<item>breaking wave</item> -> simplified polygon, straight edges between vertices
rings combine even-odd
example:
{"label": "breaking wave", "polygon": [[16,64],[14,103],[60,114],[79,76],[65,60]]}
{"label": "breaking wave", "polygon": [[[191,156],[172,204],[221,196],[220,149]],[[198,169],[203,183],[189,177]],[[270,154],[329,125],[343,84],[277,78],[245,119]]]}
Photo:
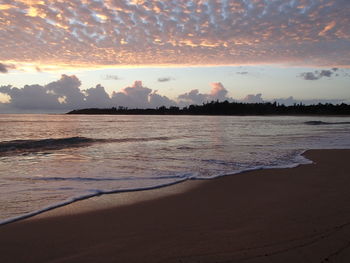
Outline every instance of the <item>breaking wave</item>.
{"label": "breaking wave", "polygon": [[331,122],[315,121],[306,121],[308,122],[304,122],[304,124],[311,125],[335,125],[346,124],[350,124],[350,122]]}
{"label": "breaking wave", "polygon": [[137,177],[138,176],[126,177],[100,177],[102,178],[96,177],[52,177],[32,178],[29,180],[42,181],[77,181],[81,182],[88,181],[131,181],[136,180],[134,181],[149,180],[159,180],[174,179],[178,180],[181,179],[181,180],[186,178],[188,179],[194,176],[190,173],[186,173],[182,174],[180,172],[180,174],[165,176]]}
{"label": "breaking wave", "polygon": [[154,141],[165,140],[169,140],[173,138],[169,137],[162,137],[140,138],[131,138],[109,139],[96,139],[84,137],[70,137],[66,138],[53,138],[33,140],[18,140],[6,141],[0,142],[0,156],[12,155],[45,151],[50,150],[58,150],[68,148],[84,147],[89,146],[95,143],[112,143],[141,142]]}

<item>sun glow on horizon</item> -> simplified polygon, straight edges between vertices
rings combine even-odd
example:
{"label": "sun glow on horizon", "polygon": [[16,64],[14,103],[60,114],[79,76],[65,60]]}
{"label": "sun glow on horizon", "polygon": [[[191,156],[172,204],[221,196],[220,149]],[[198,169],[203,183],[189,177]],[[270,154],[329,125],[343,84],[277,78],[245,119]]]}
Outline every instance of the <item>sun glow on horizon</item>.
{"label": "sun glow on horizon", "polygon": [[11,101],[11,97],[7,94],[3,93],[0,92],[0,103],[5,103],[5,104],[10,102]]}

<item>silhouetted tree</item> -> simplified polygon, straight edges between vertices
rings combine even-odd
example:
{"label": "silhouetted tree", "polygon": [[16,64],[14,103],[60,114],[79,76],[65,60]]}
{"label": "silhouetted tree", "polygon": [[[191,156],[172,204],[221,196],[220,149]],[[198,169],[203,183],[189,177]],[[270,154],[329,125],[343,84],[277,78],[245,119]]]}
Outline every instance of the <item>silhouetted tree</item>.
{"label": "silhouetted tree", "polygon": [[107,109],[99,109],[95,108],[76,110],[75,109],[67,114],[135,114],[162,115],[166,114],[171,115],[306,115],[350,115],[350,105],[344,103],[335,105],[329,103],[323,104],[320,103],[316,105],[305,105],[301,103],[296,103],[291,106],[286,106],[283,104],[278,104],[276,101],[272,103],[268,102],[264,103],[246,103],[228,102],[227,100],[222,102],[216,101],[207,102],[200,105],[190,105],[181,109],[178,107],[173,106],[168,108],[164,106],[154,109],[129,109],[126,107],[119,106],[118,108],[114,107]]}

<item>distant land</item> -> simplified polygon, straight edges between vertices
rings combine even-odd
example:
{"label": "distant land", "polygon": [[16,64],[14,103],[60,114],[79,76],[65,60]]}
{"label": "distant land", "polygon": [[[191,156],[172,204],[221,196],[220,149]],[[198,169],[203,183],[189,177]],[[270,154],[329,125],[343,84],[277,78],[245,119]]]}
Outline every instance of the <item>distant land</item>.
{"label": "distant land", "polygon": [[350,115],[350,105],[344,103],[335,105],[327,103],[323,104],[319,103],[314,105],[295,104],[290,106],[286,106],[282,104],[266,102],[268,103],[242,103],[223,101],[224,102],[212,101],[199,105],[191,105],[187,107],[179,108],[181,107],[172,106],[168,108],[164,106],[153,109],[150,108],[146,109],[130,109],[126,107],[98,108],[91,108],[75,110],[69,112],[66,114],[93,114],[120,115]]}

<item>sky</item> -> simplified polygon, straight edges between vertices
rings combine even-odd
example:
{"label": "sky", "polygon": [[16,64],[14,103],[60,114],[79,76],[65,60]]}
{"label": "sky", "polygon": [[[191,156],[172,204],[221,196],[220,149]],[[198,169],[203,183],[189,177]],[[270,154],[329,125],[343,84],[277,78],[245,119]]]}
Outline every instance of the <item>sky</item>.
{"label": "sky", "polygon": [[81,108],[122,106],[132,108],[153,108],[161,106],[184,106],[213,100],[247,102],[257,102],[276,101],[287,105],[302,102],[306,104],[321,103],[350,103],[350,0],[165,0],[0,0],[0,113],[61,112]]}

